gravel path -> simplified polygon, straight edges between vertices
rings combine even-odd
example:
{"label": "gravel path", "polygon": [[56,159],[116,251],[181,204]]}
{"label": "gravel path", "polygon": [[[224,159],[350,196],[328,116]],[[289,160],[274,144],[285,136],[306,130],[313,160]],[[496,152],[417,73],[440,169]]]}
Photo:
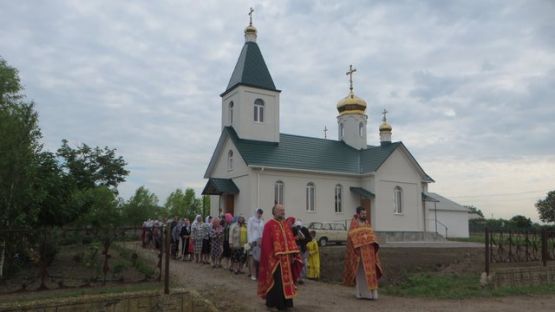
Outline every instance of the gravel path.
{"label": "gravel path", "polygon": [[[407,298],[387,296],[381,296],[379,300],[375,301],[358,300],[354,298],[354,289],[338,285],[312,281],[308,281],[299,287],[298,296],[294,299],[295,311],[416,311],[490,311],[494,312],[553,311],[555,306],[555,294],[547,296],[526,296],[480,299],[452,300],[439,300],[419,298]],[[222,311],[268,311],[264,304],[264,301],[256,296],[256,282],[249,279],[246,274],[236,275],[223,269],[213,269],[208,265],[204,265],[172,260],[170,265],[172,277],[172,282],[182,287],[190,287],[195,289],[212,302]],[[154,260],[157,258],[154,252],[146,251],[139,247],[136,247],[137,252]]]}

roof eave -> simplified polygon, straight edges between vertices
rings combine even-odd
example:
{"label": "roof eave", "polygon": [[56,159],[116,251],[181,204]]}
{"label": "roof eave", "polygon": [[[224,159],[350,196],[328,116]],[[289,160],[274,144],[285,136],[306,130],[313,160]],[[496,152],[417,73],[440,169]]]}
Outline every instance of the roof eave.
{"label": "roof eave", "polygon": [[220,94],[220,97],[223,97],[228,94],[236,88],[236,87],[241,86],[245,86],[270,91],[281,93],[281,90],[277,89],[268,88],[255,85],[251,84],[243,83],[244,82],[239,82],[228,88],[227,89],[227,90]]}

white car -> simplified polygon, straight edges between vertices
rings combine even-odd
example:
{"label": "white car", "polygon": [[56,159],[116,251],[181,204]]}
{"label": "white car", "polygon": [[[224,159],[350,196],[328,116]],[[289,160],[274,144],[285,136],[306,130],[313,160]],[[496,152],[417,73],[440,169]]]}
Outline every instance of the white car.
{"label": "white car", "polygon": [[313,229],[316,233],[316,240],[320,246],[325,246],[332,242],[339,244],[347,242],[347,229],[345,223],[321,222],[311,222],[308,228],[311,232]]}

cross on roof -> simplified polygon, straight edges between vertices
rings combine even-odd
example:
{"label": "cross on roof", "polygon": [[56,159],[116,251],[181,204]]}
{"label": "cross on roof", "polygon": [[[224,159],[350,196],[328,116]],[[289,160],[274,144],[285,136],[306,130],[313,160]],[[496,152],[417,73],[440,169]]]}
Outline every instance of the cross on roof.
{"label": "cross on roof", "polygon": [[249,16],[250,21],[249,25],[252,26],[252,14],[254,11],[255,10],[251,7],[248,14]]}
{"label": "cross on roof", "polygon": [[326,140],[327,138],[327,134],[328,130],[326,126],[325,126],[323,130],[325,138]]}
{"label": "cross on roof", "polygon": [[382,113],[383,117],[382,121],[385,122],[386,122],[386,115],[388,112],[385,108]]}
{"label": "cross on roof", "polygon": [[351,92],[353,89],[353,81],[352,79],[353,73],[357,71],[356,68],[353,68],[353,65],[350,65],[349,67],[349,71],[345,74],[349,76],[350,88]]}

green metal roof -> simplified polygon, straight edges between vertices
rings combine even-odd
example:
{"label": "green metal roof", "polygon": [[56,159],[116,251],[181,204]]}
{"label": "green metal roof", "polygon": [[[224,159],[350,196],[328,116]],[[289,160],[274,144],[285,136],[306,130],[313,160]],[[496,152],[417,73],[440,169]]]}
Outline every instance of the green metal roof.
{"label": "green metal roof", "polygon": [[322,139],[286,134],[280,134],[280,142],[276,143],[241,139],[237,135],[234,129],[230,127],[225,127],[222,134],[222,138],[226,133],[231,138],[247,165],[320,171],[356,174],[375,172],[381,165],[401,143],[397,142],[382,146],[370,146],[365,150],[357,150],[341,141]]}
{"label": "green metal roof", "polygon": [[220,95],[222,96],[226,94],[238,85],[243,85],[255,87],[274,91],[278,91],[275,86],[258,45],[254,42],[246,42],[242,49],[238,60],[231,77],[225,92]]}
{"label": "green metal roof", "polygon": [[203,191],[202,190],[202,195],[220,195],[224,193],[235,194],[239,193],[239,190],[235,183],[230,179],[210,178],[207,183]]}
{"label": "green metal roof", "polygon": [[438,202],[440,201],[434,198],[428,194],[424,192],[422,192],[422,197],[423,201],[432,202]]}
{"label": "green metal roof", "polygon": [[374,198],[375,196],[375,194],[363,188],[359,187],[350,187],[350,191],[364,198]]}

